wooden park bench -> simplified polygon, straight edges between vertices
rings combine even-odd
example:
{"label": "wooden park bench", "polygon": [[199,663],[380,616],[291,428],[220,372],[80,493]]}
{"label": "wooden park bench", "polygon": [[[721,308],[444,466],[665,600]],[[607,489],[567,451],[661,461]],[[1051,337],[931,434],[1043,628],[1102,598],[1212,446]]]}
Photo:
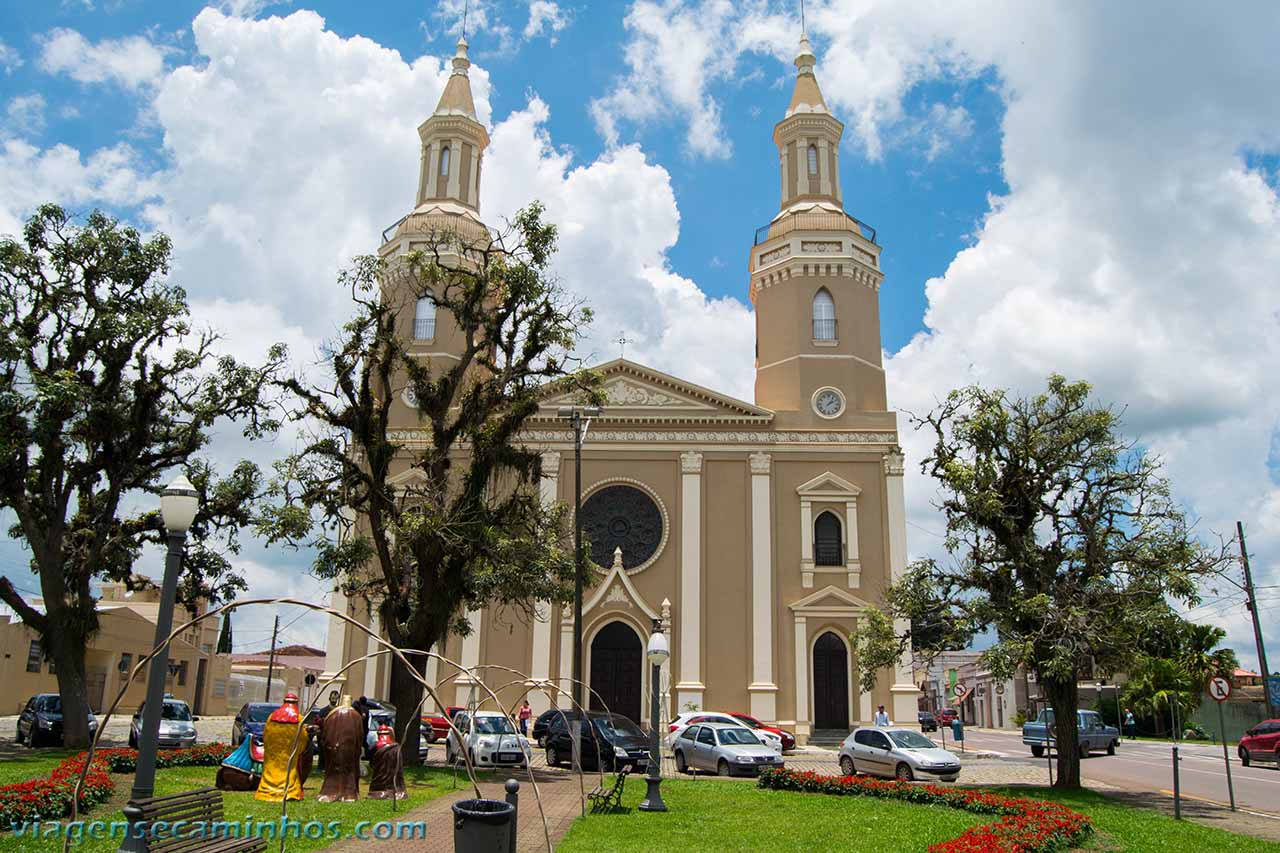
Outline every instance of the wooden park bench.
{"label": "wooden park bench", "polygon": [[[142,823],[149,829],[144,840],[145,849],[154,853],[260,853],[267,849],[267,839],[251,837],[227,837],[210,830],[210,824],[222,824],[224,817],[222,793],[218,789],[210,787],[167,796],[132,801],[123,809],[131,824]],[[177,832],[161,831],[153,834],[149,830],[154,824],[162,822],[170,825],[183,821]]]}
{"label": "wooden park bench", "polygon": [[597,787],[588,794],[588,799],[592,804],[591,809],[592,813],[609,812],[621,809],[621,801],[626,779],[631,769],[630,763],[622,766],[615,778],[613,785],[607,788],[603,785]]}

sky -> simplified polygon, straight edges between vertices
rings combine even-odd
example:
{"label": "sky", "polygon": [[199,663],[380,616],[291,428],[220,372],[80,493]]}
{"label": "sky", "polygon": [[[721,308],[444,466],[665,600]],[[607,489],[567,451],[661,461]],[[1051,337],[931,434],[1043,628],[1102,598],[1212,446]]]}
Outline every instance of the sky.
{"label": "sky", "polygon": [[[814,0],[805,16],[826,101],[845,123],[840,172],[847,211],[876,229],[886,276],[879,302],[891,406],[922,414],[951,388],[974,382],[1035,392],[1052,371],[1092,382],[1100,399],[1123,409],[1127,435],[1160,457],[1199,534],[1212,541],[1246,523],[1272,670],[1280,667],[1280,116],[1275,104],[1280,5],[1242,1],[1226,9],[1175,1],[1153,16],[1138,4],[948,0]],[[462,23],[463,1],[380,3],[146,0],[0,0],[0,233],[15,233],[36,204],[53,200],[82,213],[97,207],[175,240],[174,278],[189,291],[195,319],[223,333],[226,350],[250,360],[282,340],[304,366],[338,327],[347,307],[334,275],[352,256],[376,250],[380,232],[413,206],[419,153],[416,126],[434,109]],[[750,400],[754,322],[746,292],[751,234],[778,211],[777,155],[770,137],[788,102],[801,23],[795,3],[715,0],[600,2],[471,0],[466,14],[477,108],[491,135],[481,196],[484,219],[494,225],[536,197],[561,229],[556,274],[597,312],[581,354],[603,362],[625,336],[629,358]],[[326,598],[323,585],[306,574],[307,555],[248,543],[239,560],[258,594]],[[909,544],[913,557],[939,553],[942,527],[932,482],[908,464]],[[1190,615],[1223,626],[1245,666],[1257,662],[1242,594],[1223,583]],[[248,447],[228,428],[212,448],[223,463],[247,454],[262,464],[290,448],[290,436]],[[283,641],[324,645],[322,619],[285,610]],[[272,613],[237,613],[237,651],[265,646]],[[0,571],[26,572],[19,544],[1,543]],[[910,463],[929,449],[904,421],[903,444]],[[159,571],[159,553],[141,567]]]}

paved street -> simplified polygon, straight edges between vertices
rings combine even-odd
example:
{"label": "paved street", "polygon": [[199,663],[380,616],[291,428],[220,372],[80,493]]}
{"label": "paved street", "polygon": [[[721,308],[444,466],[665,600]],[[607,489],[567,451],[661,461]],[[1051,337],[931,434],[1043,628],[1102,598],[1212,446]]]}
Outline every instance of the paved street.
{"label": "paved street", "polygon": [[[1168,744],[1150,742],[1124,741],[1116,756],[1093,755],[1082,762],[1082,777],[1088,782],[1100,782],[1124,791],[1153,793],[1171,798],[1173,785],[1171,752]],[[1227,804],[1228,794],[1221,745],[1185,744],[1181,748],[1181,791],[1185,797]],[[1231,758],[1236,801],[1239,807],[1280,819],[1280,770],[1273,765],[1258,765],[1242,768],[1232,749]],[[1022,744],[1020,733],[968,728],[966,732],[966,745],[1005,755],[1014,761],[1039,767],[1042,772],[1042,782],[1048,784],[1047,760],[1031,758],[1029,747]]]}
{"label": "paved street", "polygon": [[[233,718],[229,716],[215,717],[201,717],[197,724],[197,743],[201,744],[217,742],[230,743],[231,730]],[[102,746],[117,747],[127,746],[131,715],[134,709],[129,709],[119,713],[110,720],[100,742]],[[10,745],[15,742],[18,716],[14,715],[0,716],[0,744]],[[99,722],[104,718],[99,714]]]}

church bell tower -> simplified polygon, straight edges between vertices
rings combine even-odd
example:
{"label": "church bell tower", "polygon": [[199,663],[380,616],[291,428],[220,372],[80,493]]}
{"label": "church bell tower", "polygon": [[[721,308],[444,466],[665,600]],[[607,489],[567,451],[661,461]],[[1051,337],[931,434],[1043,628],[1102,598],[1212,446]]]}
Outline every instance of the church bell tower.
{"label": "church bell tower", "polygon": [[844,127],[826,106],[815,73],[816,59],[804,35],[795,62],[797,73],[791,100],[784,117],[775,125],[773,138],[779,152],[780,210],[769,224],[757,230],[749,261],[751,298],[755,311],[757,336],[755,402],[776,412],[778,425],[816,428],[857,426],[860,414],[885,412],[887,407],[879,324],[878,289],[883,278],[874,231],[845,212],[839,177],[839,146]]}

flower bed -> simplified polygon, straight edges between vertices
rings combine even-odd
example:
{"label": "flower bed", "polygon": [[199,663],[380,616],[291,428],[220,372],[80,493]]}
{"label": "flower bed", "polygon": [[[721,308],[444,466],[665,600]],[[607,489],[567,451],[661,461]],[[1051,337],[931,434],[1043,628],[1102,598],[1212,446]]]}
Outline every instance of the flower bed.
{"label": "flower bed", "polygon": [[1021,798],[1013,798],[978,791],[877,779],[863,776],[850,777],[823,775],[810,771],[766,770],[761,775],[758,783],[761,788],[804,792],[891,798],[915,803],[941,805],[981,814],[1000,815],[1000,821],[971,828],[956,839],[931,846],[930,853],[1046,853],[1078,846],[1093,832],[1093,826],[1087,817],[1058,804]]}
{"label": "flower bed", "polygon": [[[70,814],[76,785],[88,755],[85,751],[62,761],[48,777],[0,787],[0,826],[8,826],[15,822],[58,819]],[[137,751],[133,749],[103,749],[95,753],[81,790],[78,809],[84,809],[110,798],[115,787],[110,773],[132,772],[136,768]],[[160,751],[157,757],[157,768],[184,766],[218,766],[230,749],[222,744],[212,744],[187,749]]]}

